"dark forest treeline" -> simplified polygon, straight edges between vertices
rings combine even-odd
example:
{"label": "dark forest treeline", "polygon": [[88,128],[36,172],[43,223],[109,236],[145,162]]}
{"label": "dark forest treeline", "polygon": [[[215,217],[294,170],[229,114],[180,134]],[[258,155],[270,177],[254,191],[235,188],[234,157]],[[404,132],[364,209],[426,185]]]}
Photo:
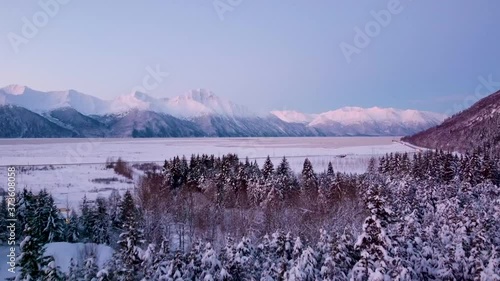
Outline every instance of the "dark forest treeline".
{"label": "dark forest treeline", "polygon": [[[128,192],[122,197],[116,191],[108,199],[100,198],[93,202],[83,199],[78,215],[74,212],[67,224],[45,191],[35,195],[26,190],[20,196],[18,219],[25,228],[21,236],[26,237],[21,247],[23,255],[19,262],[24,277],[31,276],[35,280],[421,280],[499,280],[500,212],[499,163],[478,152],[461,156],[438,151],[412,155],[395,153],[371,161],[367,173],[360,175],[335,173],[330,165],[326,171],[315,172],[309,160],[305,160],[302,172],[298,175],[292,172],[285,157],[276,165],[268,158],[262,167],[231,154],[220,157],[208,156],[176,157],[165,162],[163,169],[147,172],[134,192]],[[90,253],[81,261],[74,261],[68,276],[51,266],[50,257],[42,258],[43,245],[51,241],[90,242],[111,245],[115,250],[115,257],[104,269],[95,267],[95,257]]]}
{"label": "dark forest treeline", "polygon": [[487,154],[483,154],[480,149],[475,151],[471,154],[467,153],[462,155],[454,154],[440,150],[436,151],[427,151],[423,153],[412,154],[412,160],[408,154],[391,153],[381,157],[378,171],[383,174],[395,179],[400,178],[410,177],[416,180],[427,180],[438,183],[443,183],[448,184],[453,181],[467,183],[474,185],[488,181],[498,185],[500,182],[500,159],[493,159]]}

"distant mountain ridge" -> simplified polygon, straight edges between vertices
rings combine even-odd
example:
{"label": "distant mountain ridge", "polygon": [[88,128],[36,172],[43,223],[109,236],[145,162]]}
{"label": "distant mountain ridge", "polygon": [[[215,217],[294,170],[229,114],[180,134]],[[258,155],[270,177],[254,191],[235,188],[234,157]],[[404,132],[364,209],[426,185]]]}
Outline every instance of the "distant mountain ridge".
{"label": "distant mountain ridge", "polygon": [[403,140],[416,145],[424,147],[463,152],[481,149],[490,152],[493,156],[500,157],[500,90],[479,101],[466,110],[457,114],[446,120],[441,124],[419,133],[403,138]]}
{"label": "distant mountain ridge", "polygon": [[63,107],[71,107],[85,115],[100,115],[121,113],[136,109],[167,114],[180,118],[195,117],[205,115],[222,115],[231,117],[235,116],[239,117],[255,115],[245,107],[219,97],[207,90],[203,89],[193,90],[182,95],[171,98],[155,98],[140,92],[134,92],[126,95],[120,96],[112,100],[105,100],[73,90],[59,91],[52,91],[46,92],[35,90],[25,86],[15,85],[11,85],[0,89],[0,105],[5,104],[14,104],[28,109],[34,112],[41,113],[46,112]]}
{"label": "distant mountain ridge", "polygon": [[6,105],[4,106],[0,106],[0,138],[59,138],[78,137],[79,135],[68,129],[62,127],[46,119],[39,115],[24,108],[13,105]]}
{"label": "distant mountain ridge", "polygon": [[[170,98],[155,98],[143,93],[135,92],[109,100],[105,100],[73,90],[41,92],[24,86],[12,85],[0,89],[0,105],[14,105],[27,110],[33,113],[31,120],[37,116],[65,130],[71,131],[75,136],[110,137],[252,137],[270,136],[278,137],[285,136],[373,136],[406,135],[437,125],[446,117],[441,114],[412,110],[401,110],[390,108],[371,108],[347,107],[319,114],[307,114],[295,111],[273,111],[265,115],[255,114],[246,107],[217,96],[210,91],[203,89],[193,90],[182,95]],[[0,135],[23,135],[19,132],[9,132]],[[0,118],[0,128],[3,128],[4,121]],[[10,109],[19,112],[20,108]]]}

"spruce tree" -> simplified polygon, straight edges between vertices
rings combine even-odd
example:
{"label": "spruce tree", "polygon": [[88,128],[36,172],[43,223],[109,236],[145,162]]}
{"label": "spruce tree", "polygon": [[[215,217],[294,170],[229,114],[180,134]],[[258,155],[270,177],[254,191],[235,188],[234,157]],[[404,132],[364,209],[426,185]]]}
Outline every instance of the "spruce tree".
{"label": "spruce tree", "polygon": [[270,156],[267,156],[261,172],[262,172],[262,174],[264,181],[266,181],[272,177],[274,170],[274,166],[270,158]]}
{"label": "spruce tree", "polygon": [[62,241],[63,239],[64,225],[64,220],[62,216],[53,199],[52,195],[48,194],[43,190],[38,196],[39,204],[37,212],[39,215],[39,220],[44,223],[42,230],[42,241],[46,243]]}
{"label": "spruce tree", "polygon": [[110,243],[113,244],[118,241],[118,237],[120,233],[121,224],[120,217],[120,206],[122,199],[120,193],[115,188],[111,193],[107,200],[107,208],[110,222],[109,227]]}
{"label": "spruce tree", "polygon": [[137,211],[131,192],[127,190],[123,198],[121,205],[121,211],[120,218],[123,223],[122,227],[123,231],[120,235],[118,243],[119,247],[117,253],[117,257],[121,264],[118,269],[119,280],[130,281],[140,278],[141,273],[140,266],[142,262],[142,251],[140,247],[144,242],[143,237],[143,232],[139,225],[138,209]]}
{"label": "spruce tree", "polygon": [[67,222],[64,227],[64,239],[66,242],[75,243],[80,241],[80,235],[81,231],[80,227],[80,223],[79,221],[80,219],[74,210],[71,210],[71,214]]}
{"label": "spruce tree", "polygon": [[289,192],[294,186],[296,180],[292,170],[291,169],[288,160],[284,156],[282,160],[276,169],[276,183],[281,192]]}
{"label": "spruce tree", "polygon": [[202,272],[202,261],[204,249],[202,242],[198,240],[193,243],[192,248],[190,252],[187,257],[187,262],[183,276],[184,279],[191,280],[199,280]]}
{"label": "spruce tree", "polygon": [[42,240],[39,221],[38,223],[36,214],[38,205],[36,199],[30,191],[29,192],[25,190],[23,196],[22,214],[24,222],[24,232],[25,238],[20,244],[20,250],[21,252],[17,259],[17,266],[20,267],[20,274],[19,276],[20,280],[37,280],[41,278],[43,273],[43,263],[44,243]]}
{"label": "spruce tree", "polygon": [[93,221],[92,228],[91,241],[98,244],[110,244],[109,223],[110,219],[107,211],[106,202],[105,198],[97,197],[95,204],[94,212],[92,212],[93,217],[92,220]]}
{"label": "spruce tree", "polygon": [[453,165],[453,157],[451,154],[447,154],[445,157],[445,159],[443,165],[443,170],[442,179],[444,183],[449,183],[454,179],[455,175],[455,173]]}
{"label": "spruce tree", "polygon": [[317,280],[318,273],[316,269],[317,263],[315,251],[310,247],[306,247],[301,254],[301,255],[294,259],[290,271],[288,280],[314,281]]}
{"label": "spruce tree", "polygon": [[361,258],[356,264],[353,269],[352,280],[359,281],[367,280],[376,276],[388,276],[389,270],[391,265],[392,259],[388,253],[392,244],[390,239],[386,234],[386,229],[391,214],[386,205],[385,199],[380,195],[380,186],[376,185],[368,188],[367,201],[367,206],[371,214],[365,221],[363,225],[363,233],[359,236],[355,247],[361,252]]}
{"label": "spruce tree", "polygon": [[84,274],[83,269],[79,263],[73,258],[71,258],[70,262],[70,266],[68,276],[67,275],[68,281],[79,281],[83,279],[84,278]]}
{"label": "spruce tree", "polygon": [[92,205],[87,199],[86,195],[84,195],[84,197],[80,207],[81,215],[79,219],[80,220],[80,224],[79,228],[81,229],[81,234],[80,236],[83,242],[91,242],[92,240],[92,236],[96,221],[95,220],[95,212]]}
{"label": "spruce tree", "polygon": [[17,266],[20,267],[20,280],[37,280],[42,277],[43,271],[43,251],[44,253],[43,245],[40,240],[38,233],[35,233],[34,228],[30,224],[32,223],[28,222],[25,227],[25,236],[24,240],[20,244],[20,249],[21,253],[17,260]]}
{"label": "spruce tree", "polygon": [[142,266],[144,273],[144,279],[149,280],[151,280],[154,276],[156,270],[158,266],[157,266],[156,262],[157,262],[156,258],[157,254],[156,245],[151,243],[150,243],[147,247],[143,254],[141,258],[142,260]]}
{"label": "spruce tree", "polygon": [[309,159],[307,157],[304,161],[303,167],[301,175],[302,175],[302,191],[312,196],[317,193],[318,183],[317,177],[314,171],[311,163]]}
{"label": "spruce tree", "polygon": [[46,264],[44,269],[43,274],[42,280],[47,281],[63,281],[67,280],[66,276],[63,274],[58,266],[56,266],[54,258],[51,256],[44,258]]}
{"label": "spruce tree", "polygon": [[87,281],[95,281],[97,277],[97,274],[99,270],[96,257],[94,254],[91,254],[85,259],[84,264],[84,280]]}
{"label": "spruce tree", "polygon": [[201,265],[202,271],[201,276],[201,280],[205,280],[209,281],[216,280],[221,280],[223,279],[218,279],[221,275],[221,271],[222,267],[220,262],[215,251],[212,247],[210,243],[207,243],[205,247],[205,251],[203,254],[201,261]]}
{"label": "spruce tree", "polygon": [[183,260],[181,252],[177,252],[174,257],[169,266],[166,278],[163,279],[174,281],[183,281],[184,279],[182,278],[185,266]]}

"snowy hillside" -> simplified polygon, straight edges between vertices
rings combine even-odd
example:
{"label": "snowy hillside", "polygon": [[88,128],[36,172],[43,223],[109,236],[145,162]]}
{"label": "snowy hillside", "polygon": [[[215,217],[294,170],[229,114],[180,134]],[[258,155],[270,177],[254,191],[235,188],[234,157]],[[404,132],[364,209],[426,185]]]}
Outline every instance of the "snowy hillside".
{"label": "snowy hillside", "polygon": [[449,151],[469,152],[479,148],[484,151],[488,151],[493,155],[500,156],[500,91],[498,91],[482,99],[473,105],[468,109],[453,116],[438,126],[405,138],[406,141],[416,145],[432,148],[437,148]]}

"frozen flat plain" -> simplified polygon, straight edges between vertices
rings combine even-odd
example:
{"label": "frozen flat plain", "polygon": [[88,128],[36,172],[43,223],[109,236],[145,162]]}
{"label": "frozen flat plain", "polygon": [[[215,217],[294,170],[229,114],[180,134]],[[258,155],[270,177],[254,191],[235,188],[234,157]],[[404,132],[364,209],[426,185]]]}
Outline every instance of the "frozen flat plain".
{"label": "frozen flat plain", "polygon": [[[291,168],[297,172],[301,171],[303,161],[307,157],[311,160],[315,171],[323,171],[331,160],[335,171],[354,173],[363,173],[366,169],[371,156],[378,156],[391,152],[415,152],[413,148],[394,141],[400,137],[329,137],[327,138],[224,138],[134,139],[0,139],[0,178],[6,178],[7,166],[13,165],[17,166],[18,174],[16,178],[18,189],[26,188],[37,192],[44,188],[53,193],[57,204],[62,207],[76,208],[85,194],[91,201],[100,196],[106,197],[115,189],[122,193],[126,190],[132,188],[141,172],[136,170],[136,176],[133,181],[117,174],[111,169],[105,169],[106,159],[120,157],[131,164],[152,162],[160,164],[166,159],[184,155],[189,159],[191,154],[214,154],[218,156],[229,153],[237,153],[241,159],[248,157],[261,165],[269,154],[276,166],[284,155],[289,160]],[[0,187],[3,187],[5,181],[1,181]]]}
{"label": "frozen flat plain", "polygon": [[395,151],[413,151],[413,149],[398,143],[394,143],[393,140],[399,140],[399,137],[329,137],[327,138],[205,138],[151,139],[0,139],[0,165],[34,165],[39,164],[46,165],[94,163],[104,162],[109,157],[121,157],[129,161],[148,162],[159,162],[177,155],[206,154],[221,155],[227,153],[237,153],[241,158],[248,157],[252,159],[265,157],[269,155],[273,157],[292,156],[332,156],[344,154],[369,155],[377,155]]}

